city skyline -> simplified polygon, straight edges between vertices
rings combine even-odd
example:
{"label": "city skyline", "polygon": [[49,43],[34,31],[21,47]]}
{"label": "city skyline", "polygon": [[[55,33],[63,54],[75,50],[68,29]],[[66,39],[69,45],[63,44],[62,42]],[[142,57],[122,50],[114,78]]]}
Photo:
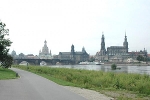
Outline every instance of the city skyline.
{"label": "city skyline", "polygon": [[17,54],[21,53],[38,55],[44,44],[44,41],[47,40],[47,45],[53,54],[57,54],[60,52],[67,52],[71,50],[71,46],[73,43],[75,47],[75,51],[81,51],[84,45],[86,51],[91,55],[95,55],[100,50],[101,46],[101,42],[102,32],[104,32],[105,40],[105,45],[106,49],[111,46],[122,46],[124,41],[125,31],[126,31],[127,38],[129,45],[129,51],[137,51],[146,49],[150,54],[150,33],[149,35],[150,30],[149,26],[150,20],[150,12],[149,14],[150,9],[149,4],[150,6],[150,1],[146,0],[138,0],[134,1],[128,0],[77,0],[55,0],[57,1],[49,0],[5,0],[1,2],[0,10],[1,14],[0,19],[2,22],[6,24],[6,28],[10,29],[9,36],[10,39],[13,43],[11,47],[10,46],[10,51],[15,50]]}
{"label": "city skyline", "polygon": [[[142,50],[143,52],[145,50],[147,51],[147,49],[144,48],[144,49],[141,49],[141,50],[136,50],[135,52],[138,52]],[[42,48],[45,46],[45,41],[46,41],[46,44],[47,44],[47,40],[44,41],[43,45],[44,44]],[[102,35],[104,36],[104,39],[105,39],[105,37],[102,31]],[[111,46],[118,46],[118,45],[111,45],[110,48]],[[42,49],[39,50],[39,53],[41,52]],[[126,36],[126,32],[125,32],[125,37],[128,37]],[[106,51],[108,47],[105,47]],[[82,49],[85,48],[83,45]],[[119,45],[120,47],[124,45]],[[98,51],[94,55],[98,52],[100,52],[100,50]],[[39,55],[39,54],[34,54],[34,55]],[[75,44],[72,44],[70,47]],[[48,51],[51,52],[51,49]],[[101,49],[101,45],[100,45],[100,49]],[[74,52],[78,52],[79,50]],[[64,52],[68,52],[68,51],[64,51]],[[133,51],[129,51],[129,52],[133,52]],[[60,51],[58,52],[59,55],[59,52],[62,52]],[[71,48],[70,48],[70,51],[71,51]],[[17,53],[14,49],[13,51],[15,51]],[[20,52],[24,54],[23,52]],[[57,55],[57,54],[54,54],[54,55]],[[28,55],[27,53],[26,55]],[[105,43],[105,40],[104,40]],[[49,47],[48,48],[49,49]],[[127,41],[128,42],[128,41]],[[46,46],[47,46],[47,45]],[[87,52],[88,53],[88,52]],[[90,54],[90,53],[89,53]]]}

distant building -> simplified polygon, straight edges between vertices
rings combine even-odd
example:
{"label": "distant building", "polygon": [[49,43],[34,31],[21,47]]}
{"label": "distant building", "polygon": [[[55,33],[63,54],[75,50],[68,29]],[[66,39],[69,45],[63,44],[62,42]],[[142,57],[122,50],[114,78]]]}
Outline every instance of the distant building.
{"label": "distant building", "polygon": [[13,50],[11,53],[11,55],[13,58],[17,56],[16,52]]}
{"label": "distant building", "polygon": [[25,58],[30,59],[38,59],[40,58],[36,55],[34,56],[33,54],[29,54],[25,56],[27,57]]}
{"label": "distant building", "polygon": [[144,51],[136,52],[128,52],[128,43],[126,34],[125,32],[125,37],[124,39],[123,46],[111,46],[107,48],[107,51],[105,48],[105,41],[104,34],[102,34],[101,43],[101,47],[100,52],[97,52],[95,58],[97,61],[106,62],[127,62],[127,59],[130,58],[136,59],[138,55],[147,56],[147,52],[144,48]]}
{"label": "distant building", "polygon": [[51,49],[49,52],[49,48],[47,46],[47,41],[45,39],[44,44],[44,45],[41,52],[41,49],[39,52],[39,58],[42,59],[52,59]]}
{"label": "distant building", "polygon": [[144,47],[144,50],[136,51],[129,52],[131,58],[135,59],[140,55],[146,58],[147,56],[148,58],[147,49],[146,51]]}
{"label": "distant building", "polygon": [[63,60],[68,60],[69,59],[75,61],[75,63],[78,63],[82,61],[88,61],[89,59],[89,55],[86,51],[84,47],[83,47],[81,52],[75,52],[74,47],[74,45],[72,45],[71,48],[71,52],[59,52],[58,59]]}

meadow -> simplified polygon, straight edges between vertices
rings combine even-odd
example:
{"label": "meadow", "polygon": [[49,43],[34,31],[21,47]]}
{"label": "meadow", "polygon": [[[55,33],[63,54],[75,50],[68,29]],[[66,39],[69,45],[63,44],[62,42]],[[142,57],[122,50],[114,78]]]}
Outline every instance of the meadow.
{"label": "meadow", "polygon": [[[117,73],[110,72],[106,72],[100,71],[75,69],[63,68],[42,67],[38,66],[22,66],[14,65],[14,67],[29,71],[35,73],[51,80],[61,85],[72,86],[84,88],[93,90],[101,92],[104,91],[117,91],[121,92],[123,91],[127,93],[130,93],[137,94],[136,98],[150,97],[150,76],[145,74],[144,75],[138,74]],[[140,100],[144,100],[142,99],[137,99]],[[117,98],[122,98],[120,97],[119,97]]]}

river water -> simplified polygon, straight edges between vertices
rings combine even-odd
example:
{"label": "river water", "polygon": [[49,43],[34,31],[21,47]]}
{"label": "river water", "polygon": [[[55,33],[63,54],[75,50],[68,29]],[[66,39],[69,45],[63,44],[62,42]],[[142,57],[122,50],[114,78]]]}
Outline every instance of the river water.
{"label": "river water", "polygon": [[150,75],[150,66],[118,66],[116,67],[121,69],[111,70],[111,66],[99,65],[54,65],[56,66],[49,66],[52,67],[69,68],[78,69],[95,70],[97,71],[101,70],[107,72],[116,72],[131,73],[146,74]]}

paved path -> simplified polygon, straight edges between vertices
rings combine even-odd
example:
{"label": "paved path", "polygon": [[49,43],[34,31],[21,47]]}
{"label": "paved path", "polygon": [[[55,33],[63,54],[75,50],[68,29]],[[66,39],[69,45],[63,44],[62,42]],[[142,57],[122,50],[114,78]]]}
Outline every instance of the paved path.
{"label": "paved path", "polygon": [[35,74],[29,72],[14,68],[10,68],[13,70],[18,73],[21,78],[17,79],[5,80],[0,80],[0,100],[86,100],[86,99],[64,88],[51,81],[44,78]]}

